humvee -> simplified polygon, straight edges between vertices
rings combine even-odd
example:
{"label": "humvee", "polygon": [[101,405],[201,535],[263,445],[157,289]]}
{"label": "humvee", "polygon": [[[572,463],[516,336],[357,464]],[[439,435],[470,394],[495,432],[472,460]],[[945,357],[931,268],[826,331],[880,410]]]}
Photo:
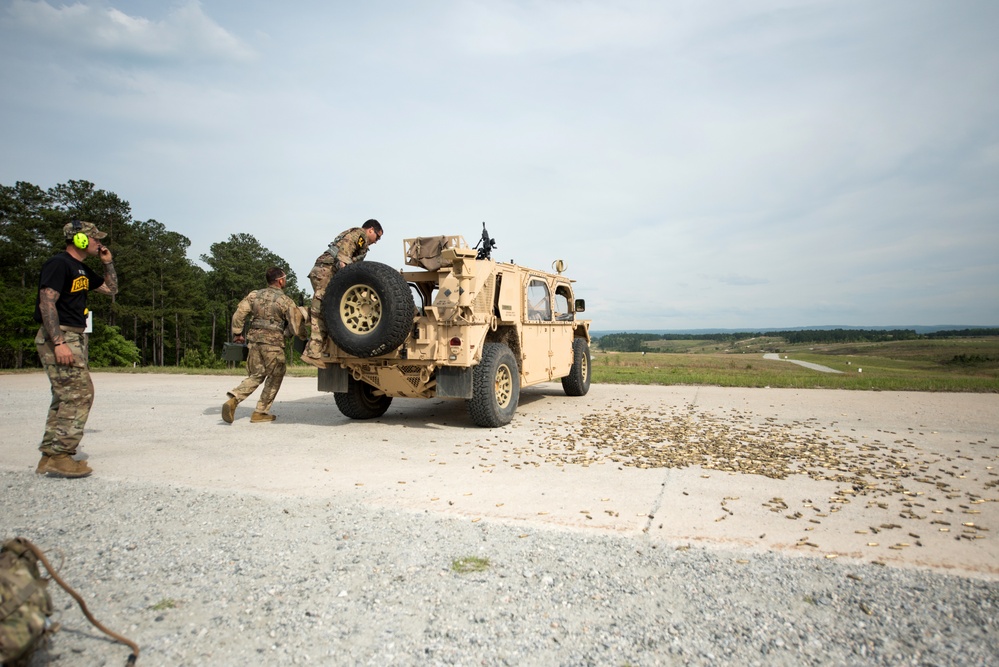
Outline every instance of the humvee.
{"label": "humvee", "polygon": [[371,260],[348,265],[333,275],[322,300],[322,315],[328,331],[317,382],[320,391],[333,392],[338,410],[351,419],[370,419],[384,415],[394,397],[466,400],[472,422],[481,427],[497,427],[509,424],[517,408],[521,388],[559,379],[567,396],[585,396],[590,386],[589,321],[578,317],[586,309],[584,300],[574,298],[571,280],[564,276],[564,262],[553,262],[554,273],[492,260],[490,251],[497,246],[483,226],[482,240],[470,249],[462,236],[440,236],[403,239],[406,266],[418,268],[398,270]]}

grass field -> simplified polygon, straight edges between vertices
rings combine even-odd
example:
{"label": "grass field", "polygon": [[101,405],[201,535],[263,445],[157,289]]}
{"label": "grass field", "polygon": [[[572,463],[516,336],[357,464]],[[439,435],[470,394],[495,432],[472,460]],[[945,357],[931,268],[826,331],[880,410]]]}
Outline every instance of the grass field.
{"label": "grass field", "polygon": [[[681,384],[744,387],[827,388],[868,390],[974,392],[999,392],[999,337],[940,340],[914,340],[883,343],[787,346],[781,338],[761,337],[742,341],[732,346],[701,340],[655,341],[647,353],[602,352],[596,345],[592,351],[592,381],[598,383],[641,384]],[[196,369],[172,367],[96,368],[100,372],[184,374],[246,376],[245,365],[232,369]],[[843,372],[836,375],[813,370],[782,360],[763,359],[765,352],[778,352],[781,358],[815,363]],[[288,367],[287,375],[297,377],[315,377],[315,368],[296,362]],[[7,372],[37,372],[41,369],[27,369]]]}
{"label": "grass field", "polygon": [[[751,387],[830,388],[873,390],[999,392],[999,338],[981,338],[897,341],[884,343],[863,343],[789,346],[779,337],[758,337],[729,346],[713,341],[696,340],[654,341],[646,353],[624,353],[593,351],[593,382],[649,384],[696,384]],[[784,357],[818,364],[840,371],[836,374],[817,371],[784,361]],[[763,359],[765,352],[778,352],[781,360]]]}

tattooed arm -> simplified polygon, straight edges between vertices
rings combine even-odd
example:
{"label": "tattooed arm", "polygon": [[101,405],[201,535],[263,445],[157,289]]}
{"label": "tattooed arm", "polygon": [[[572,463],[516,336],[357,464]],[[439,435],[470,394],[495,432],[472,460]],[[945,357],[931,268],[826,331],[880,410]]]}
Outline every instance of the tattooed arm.
{"label": "tattooed arm", "polygon": [[97,293],[108,295],[115,295],[118,291],[118,282],[111,252],[106,246],[100,246],[99,255],[104,265],[104,283],[98,288],[94,290]]}
{"label": "tattooed arm", "polygon": [[118,282],[115,268],[112,262],[104,263],[105,274],[104,272],[104,283],[98,288],[93,291],[96,293],[110,295],[115,295],[118,291]]}
{"label": "tattooed arm", "polygon": [[44,287],[39,292],[39,307],[42,319],[42,324],[49,338],[53,343],[57,363],[61,365],[71,365],[73,361],[73,354],[70,348],[65,342],[63,333],[60,328],[59,317],[56,308],[56,302],[61,294],[52,288]]}

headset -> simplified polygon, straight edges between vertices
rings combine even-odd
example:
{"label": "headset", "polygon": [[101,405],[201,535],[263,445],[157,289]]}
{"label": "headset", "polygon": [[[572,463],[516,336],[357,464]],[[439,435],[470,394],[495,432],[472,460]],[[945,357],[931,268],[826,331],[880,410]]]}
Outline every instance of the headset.
{"label": "headset", "polygon": [[72,238],[74,245],[79,249],[84,250],[88,248],[90,240],[88,235],[82,232],[82,223],[78,220],[74,220],[71,222],[72,226],[72,230],[75,232]]}

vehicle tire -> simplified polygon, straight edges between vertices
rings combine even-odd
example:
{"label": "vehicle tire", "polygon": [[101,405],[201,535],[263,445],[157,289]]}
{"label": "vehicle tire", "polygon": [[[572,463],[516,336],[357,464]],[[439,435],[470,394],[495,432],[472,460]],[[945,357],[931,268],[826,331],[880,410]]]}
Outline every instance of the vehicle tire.
{"label": "vehicle tire", "polygon": [[362,359],[389,353],[402,345],[410,333],[415,305],[410,288],[400,273],[387,265],[375,262],[357,262],[338,270],[331,279],[323,299],[322,312],[328,333],[335,344],[349,354]]}
{"label": "vehicle tire", "polygon": [[519,371],[516,359],[508,346],[502,343],[487,342],[484,346],[480,363],[473,368],[473,398],[467,402],[468,410],[474,424],[483,427],[497,427],[506,425],[511,421],[519,403],[520,383]]}
{"label": "vehicle tire", "polygon": [[573,362],[569,374],[561,379],[563,388],[567,396],[582,396],[587,394],[590,386],[590,377],[591,359],[589,347],[585,339],[581,338],[575,338],[572,345],[573,355]]}
{"label": "vehicle tire", "polygon": [[337,406],[341,413],[349,418],[362,420],[380,417],[386,412],[392,401],[392,397],[388,396],[375,394],[375,388],[365,382],[348,377],[348,391],[341,393],[334,393],[334,398]]}

